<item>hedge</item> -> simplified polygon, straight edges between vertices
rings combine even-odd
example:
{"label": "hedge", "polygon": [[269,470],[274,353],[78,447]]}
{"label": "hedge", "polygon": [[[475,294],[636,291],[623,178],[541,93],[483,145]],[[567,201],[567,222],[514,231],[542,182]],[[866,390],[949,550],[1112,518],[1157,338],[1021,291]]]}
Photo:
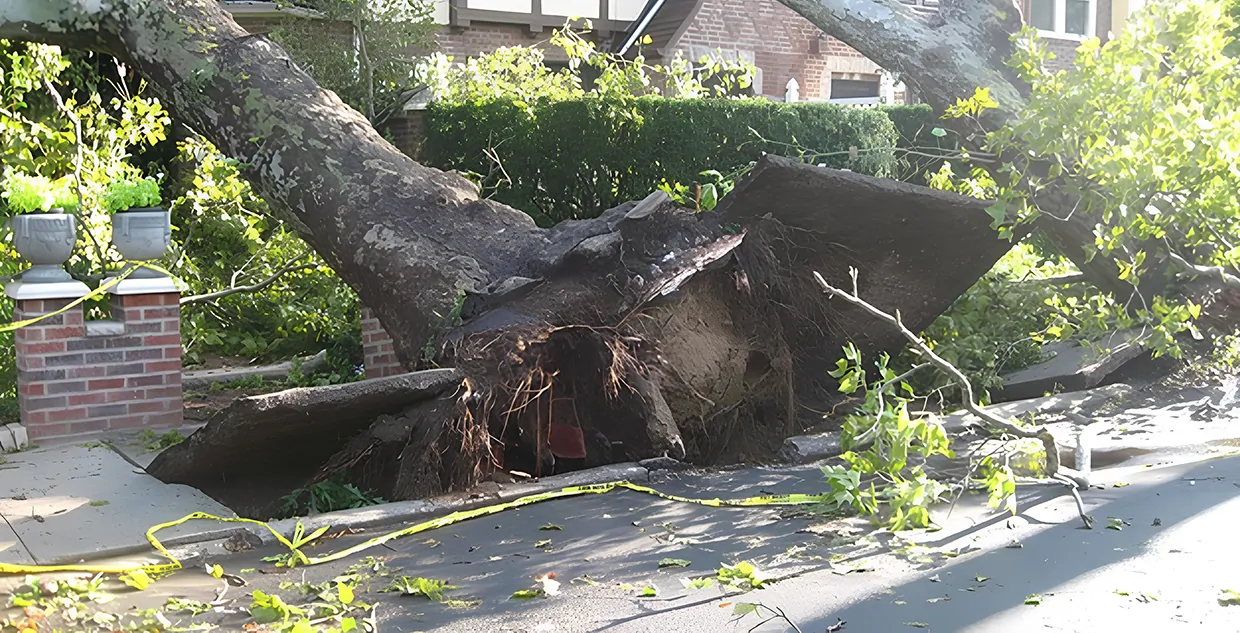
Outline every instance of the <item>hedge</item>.
{"label": "hedge", "polygon": [[[485,191],[497,200],[530,213],[541,224],[592,217],[627,200],[640,199],[664,182],[689,184],[702,181],[701,172],[712,169],[726,174],[745,167],[765,153],[797,156],[800,147],[832,155],[815,159],[819,163],[883,177],[898,177],[906,168],[888,147],[924,142],[931,117],[929,107],[862,108],[822,103],[792,104],[759,100],[683,99],[642,98],[618,108],[595,98],[541,103],[528,107],[505,101],[458,105],[432,104],[428,110],[420,159],[433,166],[481,175]],[[848,155],[851,146],[860,148],[855,159]]]}

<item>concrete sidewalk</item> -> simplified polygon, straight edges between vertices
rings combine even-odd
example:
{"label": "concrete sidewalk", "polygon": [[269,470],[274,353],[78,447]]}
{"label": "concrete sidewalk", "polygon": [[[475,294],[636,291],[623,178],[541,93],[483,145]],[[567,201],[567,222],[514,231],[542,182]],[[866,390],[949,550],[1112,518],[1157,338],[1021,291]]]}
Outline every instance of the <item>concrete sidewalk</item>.
{"label": "concrete sidewalk", "polygon": [[[230,510],[199,491],[185,486],[163,484],[107,445],[93,441],[85,444],[53,445],[5,455],[0,474],[0,562],[22,564],[59,564],[152,550],[144,537],[150,526],[177,519],[195,511],[223,516],[235,516]],[[198,522],[161,531],[159,538],[167,544],[225,538],[239,528]]]}

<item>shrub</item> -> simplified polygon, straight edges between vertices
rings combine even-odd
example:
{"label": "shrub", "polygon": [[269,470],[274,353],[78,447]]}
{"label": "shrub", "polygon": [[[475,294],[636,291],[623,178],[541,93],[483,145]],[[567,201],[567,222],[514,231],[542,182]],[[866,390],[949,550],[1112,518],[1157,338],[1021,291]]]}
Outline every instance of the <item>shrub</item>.
{"label": "shrub", "polygon": [[[930,109],[864,108],[822,103],[784,103],[759,100],[636,98],[619,108],[613,100],[587,97],[532,104],[501,100],[454,104],[434,103],[428,108],[422,159],[429,165],[473,174],[490,197],[530,213],[541,225],[592,217],[627,200],[640,199],[664,183],[702,183],[702,171],[736,172],[767,153],[795,156],[826,165],[884,177],[896,176],[899,165],[892,150],[901,138],[891,117],[896,116],[916,139]],[[851,157],[849,147],[859,148]]]}

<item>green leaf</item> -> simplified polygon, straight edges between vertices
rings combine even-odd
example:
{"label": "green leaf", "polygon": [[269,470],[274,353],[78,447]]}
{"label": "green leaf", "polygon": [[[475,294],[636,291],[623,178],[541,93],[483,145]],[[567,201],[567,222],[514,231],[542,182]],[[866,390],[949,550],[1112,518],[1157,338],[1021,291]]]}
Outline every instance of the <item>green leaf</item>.
{"label": "green leaf", "polygon": [[1037,594],[1030,594],[1025,598],[1024,603],[1026,605],[1036,606],[1041,604],[1043,599],[1041,595]]}
{"label": "green leaf", "polygon": [[717,206],[718,200],[718,192],[714,184],[709,183],[702,186],[701,191],[701,209],[708,211],[712,210]]}
{"label": "green leaf", "polygon": [[715,582],[715,578],[711,577],[702,577],[693,579],[682,578],[681,582],[687,589],[694,590],[712,587]]}
{"label": "green leaf", "polygon": [[1223,590],[1221,595],[1218,598],[1219,604],[1223,606],[1240,606],[1240,593],[1235,590],[1229,590]]}
{"label": "green leaf", "polygon": [[686,559],[664,558],[658,562],[658,568],[681,568],[691,566],[691,561]]}
{"label": "green leaf", "polygon": [[641,39],[641,43],[644,45],[649,45],[653,44],[653,39],[650,35],[646,34]]}
{"label": "green leaf", "polygon": [[212,565],[208,571],[211,576],[218,579],[223,577],[224,573],[224,569],[220,565],[216,564]]}
{"label": "green leaf", "polygon": [[548,539],[537,541],[534,545],[535,548],[546,548],[552,546],[552,540]]}
{"label": "green leaf", "polygon": [[352,587],[341,582],[338,586],[338,596],[341,603],[347,605],[352,603],[354,599],[354,591]]}
{"label": "green leaf", "polygon": [[757,611],[757,605],[745,602],[739,602],[734,605],[733,612],[733,616],[742,616]]}
{"label": "green leaf", "polygon": [[931,129],[931,133],[933,136],[941,138],[946,136],[947,134],[946,130],[940,127],[936,127]]}
{"label": "green leaf", "polygon": [[522,600],[529,600],[543,596],[543,591],[540,589],[526,589],[517,591],[512,594],[511,599]]}
{"label": "green leaf", "polygon": [[563,529],[561,526],[549,523],[544,525],[539,528],[542,531],[562,531]]}
{"label": "green leaf", "polygon": [[655,587],[651,586],[646,586],[648,587],[643,588],[639,594],[639,596],[644,597],[653,597],[657,595],[657,591]]}

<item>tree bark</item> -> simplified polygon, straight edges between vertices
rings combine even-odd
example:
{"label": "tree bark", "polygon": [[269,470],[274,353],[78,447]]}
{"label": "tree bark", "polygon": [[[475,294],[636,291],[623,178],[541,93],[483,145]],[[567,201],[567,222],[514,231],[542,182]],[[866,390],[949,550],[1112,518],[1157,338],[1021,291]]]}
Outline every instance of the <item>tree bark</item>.
{"label": "tree bark", "polygon": [[[1009,246],[988,229],[985,202],[898,183],[766,158],[713,213],[696,214],[673,208],[662,194],[606,212],[598,218],[541,229],[523,212],[483,199],[465,178],[419,165],[384,141],[361,115],[318,86],[266,37],[244,33],[213,0],[115,0],[107,5],[69,0],[0,0],[0,37],[85,47],[124,58],[146,78],[173,114],[244,165],[243,174],[276,212],[282,214],[378,315],[407,367],[424,357],[463,372],[463,392],[404,413],[399,424],[378,425],[325,462],[314,480],[346,468],[368,481],[398,482],[385,495],[420,496],[475,483],[498,467],[517,468],[539,476],[557,468],[550,435],[558,425],[587,442],[586,462],[670,454],[704,461],[773,455],[788,428],[836,396],[826,374],[846,341],[855,340],[868,352],[899,347],[901,339],[815,292],[811,271],[837,281],[849,265],[860,268],[867,291],[881,308],[901,311],[910,327],[924,327],[992,266]],[[971,74],[953,84],[971,93],[976,77],[988,76],[981,58],[952,61],[952,50],[942,47],[896,67],[912,75],[942,59]],[[871,12],[858,22],[875,38],[895,44],[901,31],[928,39],[931,27],[900,17],[887,31],[880,25],[887,15]],[[995,10],[987,25],[1004,23]],[[437,466],[420,463],[434,454]],[[403,445],[393,432],[409,434]]]}
{"label": "tree bark", "polygon": [[[942,0],[938,15],[918,13],[896,0],[779,0],[827,33],[838,38],[883,67],[898,71],[937,112],[972,94],[976,88],[989,88],[999,107],[983,114],[980,130],[964,120],[948,121],[944,124],[956,128],[969,148],[980,149],[986,133],[1018,119],[1029,88],[1005,63],[1013,55],[1011,37],[1023,27],[1020,9],[1012,0]],[[1076,210],[1077,198],[1057,192],[1037,199],[1039,207],[1054,217],[1042,217],[1036,224],[1096,287],[1124,302],[1133,292],[1132,286],[1118,278],[1119,269],[1113,258],[1088,252],[1084,247],[1092,244],[1095,219]],[[1002,156],[1018,165],[1029,161],[1027,155]],[[1045,168],[1032,164],[1033,173],[1045,173]]]}

